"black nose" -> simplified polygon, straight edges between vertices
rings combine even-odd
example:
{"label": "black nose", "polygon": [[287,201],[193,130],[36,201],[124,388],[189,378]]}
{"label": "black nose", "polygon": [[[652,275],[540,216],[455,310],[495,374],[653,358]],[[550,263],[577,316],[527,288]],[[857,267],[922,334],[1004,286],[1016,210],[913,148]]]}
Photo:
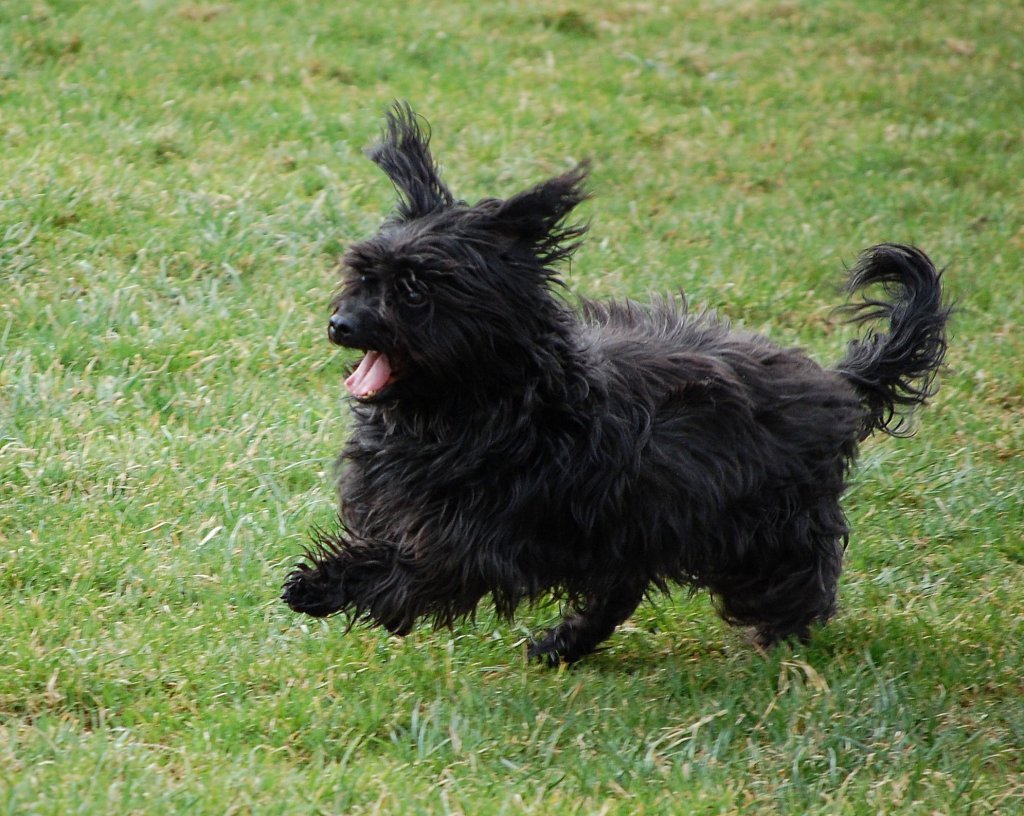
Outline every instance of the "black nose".
{"label": "black nose", "polygon": [[355,330],[354,321],[347,315],[336,312],[330,317],[328,328],[328,336],[331,342],[341,345],[344,345],[347,339],[351,337]]}

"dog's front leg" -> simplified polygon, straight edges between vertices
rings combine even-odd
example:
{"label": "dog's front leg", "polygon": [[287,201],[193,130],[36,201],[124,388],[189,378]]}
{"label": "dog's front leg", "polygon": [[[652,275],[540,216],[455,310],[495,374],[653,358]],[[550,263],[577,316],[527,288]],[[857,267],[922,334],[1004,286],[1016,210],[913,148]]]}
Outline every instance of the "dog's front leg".
{"label": "dog's front leg", "polygon": [[450,625],[455,619],[470,615],[489,588],[482,580],[471,580],[472,571],[464,570],[459,562],[417,557],[391,542],[342,534],[334,535],[318,532],[313,546],[306,553],[307,560],[294,568],[285,582],[282,598],[292,610],[322,618],[337,613],[346,613],[351,623],[366,621],[379,625],[396,635],[407,635],[418,619],[429,618],[437,625]]}
{"label": "dog's front leg", "polygon": [[347,613],[352,621],[368,619],[399,635],[407,634],[421,610],[410,590],[412,579],[411,569],[397,547],[389,542],[351,537],[317,531],[313,546],[306,551],[306,561],[297,565],[287,577],[281,597],[292,610],[316,617],[324,617],[341,612]]}
{"label": "dog's front leg", "polygon": [[612,634],[615,628],[629,617],[644,597],[646,583],[622,583],[604,595],[589,598],[569,612],[557,626],[548,631],[546,635],[531,646],[528,653],[530,658],[545,661],[553,667],[562,662],[571,664],[594,651],[599,644]]}

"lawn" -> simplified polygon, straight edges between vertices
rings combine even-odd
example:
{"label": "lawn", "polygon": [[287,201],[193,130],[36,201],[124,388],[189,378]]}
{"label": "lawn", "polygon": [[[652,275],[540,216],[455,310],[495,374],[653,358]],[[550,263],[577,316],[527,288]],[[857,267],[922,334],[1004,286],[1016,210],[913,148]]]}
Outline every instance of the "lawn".
{"label": "lawn", "polygon": [[[758,0],[685,2],[236,0],[200,4],[168,0],[4,0],[0,7],[0,693],[0,812],[14,814],[553,814],[1024,814],[1024,129],[1024,5],[1008,3]],[[642,606],[602,652],[570,670],[552,671],[524,660],[527,640],[557,617],[555,605],[523,610],[515,626],[497,621],[489,607],[452,631],[419,629],[407,638],[294,616],[276,598],[312,527],[333,519],[332,465],[348,427],[341,380],[354,359],[324,339],[336,258],[348,242],[374,230],[394,199],[388,181],[363,157],[391,100],[406,97],[432,123],[436,151],[451,187],[465,199],[511,194],[586,157],[592,161],[591,237],[565,274],[573,290],[601,298],[673,290],[829,362],[854,334],[833,316],[844,265],[877,241],[918,243],[941,265],[957,310],[940,391],[911,438],[867,443],[847,503],[853,531],[838,618],[807,645],[760,654],[716,618],[707,597],[677,593]]]}

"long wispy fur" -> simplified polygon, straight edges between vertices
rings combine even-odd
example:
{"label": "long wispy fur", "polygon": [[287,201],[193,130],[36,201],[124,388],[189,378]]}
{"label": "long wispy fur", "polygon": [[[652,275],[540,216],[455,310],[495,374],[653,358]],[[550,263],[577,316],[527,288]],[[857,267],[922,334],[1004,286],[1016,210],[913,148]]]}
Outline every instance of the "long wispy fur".
{"label": "long wispy fur", "polygon": [[333,342],[367,352],[351,380],[354,423],[340,460],[338,530],[317,533],[305,559],[289,574],[282,597],[295,610],[319,617],[340,612],[404,635],[421,619],[443,626],[470,615],[488,595],[501,615],[511,617],[520,603],[552,595],[566,601],[565,619],[532,645],[531,655],[554,663],[575,661],[597,648],[652,590],[708,589],[725,621],[754,628],[761,644],[807,635],[836,611],[836,590],[849,530],[839,502],[860,441],[875,430],[904,434],[906,414],[929,398],[947,345],[940,276],[924,253],[911,247],[885,243],[865,251],[848,278],[851,292],[880,283],[887,297],[852,306],[856,319],[884,323],[853,344],[835,368],[824,369],[799,350],[781,347],[762,336],[732,329],[709,313],[689,313],[681,299],[571,304],[562,293],[556,267],[571,255],[586,230],[567,217],[587,196],[582,165],[507,199],[458,202],[439,177],[424,128],[407,104],[390,110],[382,142],[370,155],[397,187],[401,202],[376,235],[348,249],[328,331]]}

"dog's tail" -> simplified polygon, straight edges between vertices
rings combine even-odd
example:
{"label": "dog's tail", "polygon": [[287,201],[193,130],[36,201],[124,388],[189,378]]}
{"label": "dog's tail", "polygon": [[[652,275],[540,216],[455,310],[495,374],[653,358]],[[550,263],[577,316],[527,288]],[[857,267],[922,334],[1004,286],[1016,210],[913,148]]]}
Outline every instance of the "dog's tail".
{"label": "dog's tail", "polygon": [[922,250],[899,244],[880,244],[864,251],[849,275],[847,291],[852,293],[879,282],[889,297],[883,300],[867,299],[844,307],[856,323],[877,320],[887,320],[888,332],[872,331],[862,338],[851,342],[845,357],[835,369],[856,387],[866,409],[863,432],[864,438],[877,429],[897,437],[911,434],[906,422],[913,409],[935,393],[934,377],[943,360],[947,348],[946,329],[950,308],[942,300],[941,274]]}

